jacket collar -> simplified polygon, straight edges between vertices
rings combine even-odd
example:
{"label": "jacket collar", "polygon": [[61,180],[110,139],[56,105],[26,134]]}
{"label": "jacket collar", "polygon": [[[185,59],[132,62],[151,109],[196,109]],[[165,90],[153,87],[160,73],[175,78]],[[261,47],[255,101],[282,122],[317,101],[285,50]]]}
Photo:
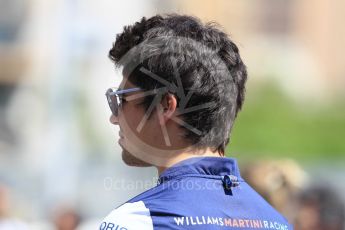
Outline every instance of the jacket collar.
{"label": "jacket collar", "polygon": [[194,157],[182,161],[165,170],[158,178],[159,183],[178,177],[186,176],[190,175],[209,176],[218,176],[233,175],[240,179],[240,174],[236,159],[232,158],[224,157]]}

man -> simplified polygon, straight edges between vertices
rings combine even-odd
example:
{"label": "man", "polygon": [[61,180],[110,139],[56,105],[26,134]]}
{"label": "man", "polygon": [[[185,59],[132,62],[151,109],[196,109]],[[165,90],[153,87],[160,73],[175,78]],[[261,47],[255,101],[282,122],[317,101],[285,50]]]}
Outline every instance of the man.
{"label": "man", "polygon": [[318,230],[345,230],[345,208],[344,203],[339,194],[335,191],[333,187],[328,184],[326,180],[321,183],[318,180],[319,185],[313,185],[309,187],[299,194],[298,201],[298,205],[296,213],[295,224],[295,229],[300,230],[307,230],[311,229]]}
{"label": "man", "polygon": [[250,229],[254,228],[271,229],[292,229],[285,219],[257,194],[241,177],[235,160],[224,156],[235,117],[242,106],[247,75],[246,68],[241,59],[237,46],[219,29],[213,23],[203,24],[194,17],[175,15],[162,16],[158,15],[148,19],[144,18],[133,25],[124,27],[124,31],[117,36],[109,55],[117,67],[122,67],[123,79],[118,89],[110,88],[106,94],[112,112],[110,123],[120,126],[119,143],[123,150],[122,155],[123,161],[129,166],[153,166],[157,168],[159,177],[157,186],[128,201],[111,212],[100,225],[100,230],[121,229],[213,229],[233,228]]}

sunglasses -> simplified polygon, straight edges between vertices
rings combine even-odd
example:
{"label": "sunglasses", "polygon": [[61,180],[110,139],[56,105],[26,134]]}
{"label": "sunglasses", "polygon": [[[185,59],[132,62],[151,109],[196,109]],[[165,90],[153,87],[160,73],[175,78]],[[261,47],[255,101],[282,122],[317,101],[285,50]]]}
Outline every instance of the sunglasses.
{"label": "sunglasses", "polygon": [[142,90],[139,88],[131,88],[127,89],[119,90],[116,88],[109,88],[106,92],[105,96],[106,95],[109,106],[111,111],[114,116],[118,116],[118,112],[124,100],[124,95],[127,93],[136,92]]}

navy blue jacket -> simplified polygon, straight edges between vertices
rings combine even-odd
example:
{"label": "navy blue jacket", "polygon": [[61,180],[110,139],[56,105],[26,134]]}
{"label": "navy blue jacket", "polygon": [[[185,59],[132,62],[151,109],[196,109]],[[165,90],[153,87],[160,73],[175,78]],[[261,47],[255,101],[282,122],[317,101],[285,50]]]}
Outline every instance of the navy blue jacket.
{"label": "navy blue jacket", "polygon": [[242,179],[235,159],[224,157],[197,157],[182,161],[172,167],[167,169],[160,175],[157,186],[139,195],[128,201],[111,212],[100,225],[100,230],[135,230],[188,229],[264,229],[289,230],[293,229],[284,217],[273,208]]}

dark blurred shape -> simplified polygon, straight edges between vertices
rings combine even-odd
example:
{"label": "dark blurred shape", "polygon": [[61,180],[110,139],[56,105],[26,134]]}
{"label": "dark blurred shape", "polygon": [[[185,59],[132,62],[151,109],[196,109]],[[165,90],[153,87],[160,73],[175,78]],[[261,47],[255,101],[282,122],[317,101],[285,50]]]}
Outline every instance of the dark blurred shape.
{"label": "dark blurred shape", "polygon": [[[2,85],[0,81],[0,150],[5,149],[1,146],[7,145],[14,146],[16,142],[16,138],[17,138],[13,132],[8,125],[5,118],[6,118],[5,110],[8,102],[11,96],[15,89],[15,85]],[[0,151],[5,153],[7,151]]]}
{"label": "dark blurred shape", "polygon": [[64,208],[60,208],[56,213],[54,219],[54,225],[56,230],[76,230],[79,225],[81,221],[81,218],[79,214],[75,209],[63,207]]}
{"label": "dark blurred shape", "polygon": [[338,195],[332,188],[331,186],[314,186],[307,189],[302,193],[299,198],[299,207],[296,218],[295,225],[294,223],[295,230],[311,230],[309,229],[318,230],[345,230],[345,208],[344,203]]}
{"label": "dark blurred shape", "polygon": [[300,166],[295,161],[288,159],[284,159],[280,160],[265,160],[252,162],[242,167],[242,177],[262,196],[276,209],[281,213],[292,223],[294,216],[294,212],[298,195],[304,186],[306,179],[306,174]]}
{"label": "dark blurred shape", "polygon": [[5,42],[14,42],[17,37],[22,25],[25,21],[25,19],[27,15],[28,5],[28,1],[22,0],[0,0],[0,41]]}
{"label": "dark blurred shape", "polygon": [[30,60],[21,44],[21,30],[24,26],[29,12],[29,1],[21,0],[0,0],[0,153],[8,153],[10,149],[16,145],[16,137],[6,122],[6,114],[7,105],[18,84],[19,84],[25,73]]}

